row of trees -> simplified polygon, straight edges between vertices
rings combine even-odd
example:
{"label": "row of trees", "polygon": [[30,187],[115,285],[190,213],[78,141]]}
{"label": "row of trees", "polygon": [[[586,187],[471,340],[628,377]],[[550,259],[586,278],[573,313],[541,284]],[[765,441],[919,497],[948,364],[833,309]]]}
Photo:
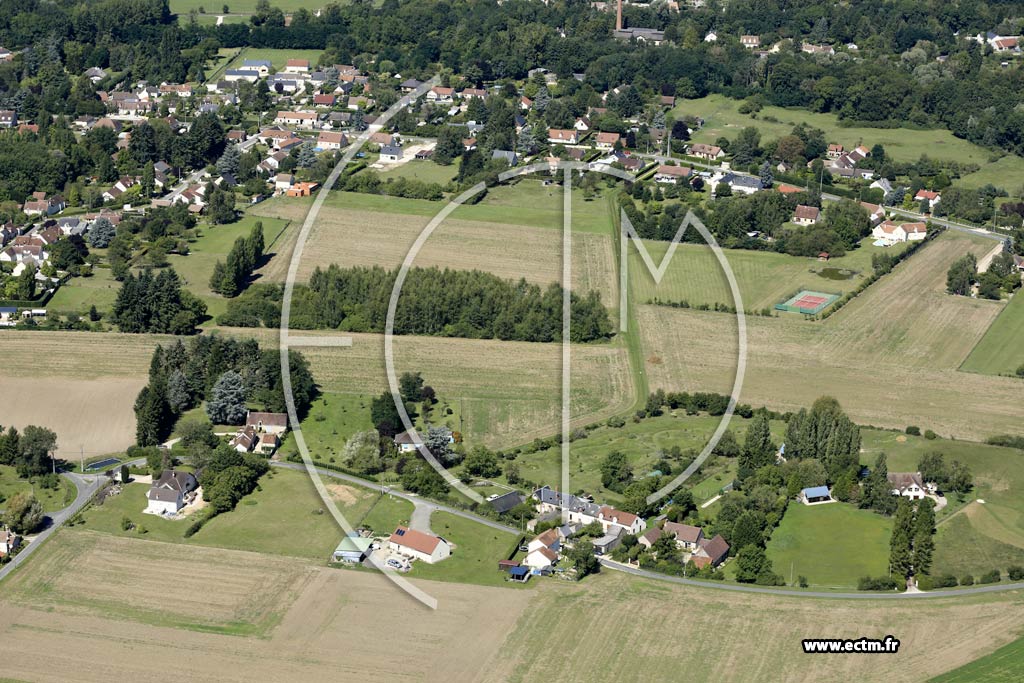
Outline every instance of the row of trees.
{"label": "row of trees", "polygon": [[[395,333],[543,342],[558,341],[561,335],[562,289],[557,283],[544,288],[521,280],[517,282],[479,271],[442,270],[433,268],[410,268],[405,279],[395,314]],[[343,268],[333,264],[325,270],[318,268],[311,277],[309,285],[295,287],[290,326],[297,329],[337,329],[361,332],[380,332],[384,330],[389,301],[398,270],[362,267]],[[227,314],[218,319],[221,323],[256,325],[279,319],[281,288],[259,287],[229,303]],[[608,314],[595,290],[582,297],[573,294],[571,305],[571,341],[587,342],[609,338],[613,331]]]}
{"label": "row of trees", "polygon": [[21,433],[12,425],[5,433],[0,427],[0,464],[15,467],[19,477],[26,478],[51,473],[53,466],[53,454],[57,446],[57,438],[53,430],[28,424]]}
{"label": "row of trees", "polygon": [[218,260],[215,264],[210,281],[210,286],[212,290],[227,297],[234,297],[245,288],[253,271],[258,265],[264,254],[265,245],[262,222],[257,221],[253,227],[248,237],[239,237],[235,242],[227,257],[226,262]]}
{"label": "row of trees", "polygon": [[890,541],[890,563],[891,571],[907,578],[914,575],[927,574],[930,570],[934,548],[935,517],[933,500],[926,498],[916,502],[900,496],[894,519],[893,529]]}
{"label": "row of trees", "polygon": [[[287,407],[280,365],[280,354],[275,350],[261,350],[254,339],[239,340],[205,335],[190,339],[187,344],[179,340],[169,347],[157,346],[151,361],[148,384],[140,392],[135,403],[137,444],[141,446],[157,445],[164,440],[181,414],[206,400],[208,417],[217,424],[237,424],[244,420],[248,402],[261,403],[267,411],[285,412]],[[316,387],[306,360],[299,352],[289,351],[289,362],[292,393],[298,413],[304,415],[316,393]]]}

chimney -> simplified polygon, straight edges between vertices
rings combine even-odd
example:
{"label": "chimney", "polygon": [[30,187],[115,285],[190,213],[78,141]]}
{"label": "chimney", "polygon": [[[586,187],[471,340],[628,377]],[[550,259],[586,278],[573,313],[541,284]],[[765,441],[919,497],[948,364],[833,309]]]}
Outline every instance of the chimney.
{"label": "chimney", "polygon": [[616,30],[621,31],[623,27],[622,24],[622,0],[617,0]]}

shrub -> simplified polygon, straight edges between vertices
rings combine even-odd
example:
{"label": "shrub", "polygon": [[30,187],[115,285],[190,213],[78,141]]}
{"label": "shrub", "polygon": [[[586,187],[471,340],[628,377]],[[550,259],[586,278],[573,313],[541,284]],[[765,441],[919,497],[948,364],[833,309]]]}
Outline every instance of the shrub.
{"label": "shrub", "polygon": [[869,577],[862,577],[858,582],[858,590],[867,591],[872,591],[895,590],[899,585],[896,579],[889,577]]}
{"label": "shrub", "polygon": [[609,418],[606,423],[608,427],[615,428],[620,428],[624,427],[626,422],[624,418],[620,416],[614,416]]}
{"label": "shrub", "polygon": [[972,575],[966,574],[960,578],[959,582],[961,586],[970,586],[974,584],[974,579]]}
{"label": "shrub", "polygon": [[978,583],[983,584],[988,584],[1000,582],[1001,578],[1001,573],[999,569],[994,569],[984,574],[979,578]]}
{"label": "shrub", "polygon": [[905,433],[909,435],[917,436],[921,436],[921,431],[919,427],[915,426],[907,426],[905,429]]}
{"label": "shrub", "polygon": [[933,440],[937,438],[937,434],[933,431],[929,429],[924,431],[924,436],[926,439]]}
{"label": "shrub", "polygon": [[1009,579],[1012,581],[1019,581],[1024,580],[1024,567],[1014,565],[1014,566],[1009,567],[1007,571]]}

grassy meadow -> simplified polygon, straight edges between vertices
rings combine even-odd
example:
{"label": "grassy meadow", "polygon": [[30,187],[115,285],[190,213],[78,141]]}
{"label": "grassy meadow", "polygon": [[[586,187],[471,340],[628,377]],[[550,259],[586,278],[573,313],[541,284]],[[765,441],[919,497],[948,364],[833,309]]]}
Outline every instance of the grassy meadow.
{"label": "grassy meadow", "polygon": [[1024,329],[1024,297],[1018,294],[1012,297],[960,367],[962,371],[986,374],[1014,374],[1018,368],[1024,366]]}
{"label": "grassy meadow", "polygon": [[[455,545],[451,557],[438,564],[431,565],[415,561],[409,577],[461,583],[500,586],[520,586],[506,581],[507,573],[498,570],[497,562],[509,557],[517,546],[520,536],[496,530],[466,519],[439,510],[431,515],[431,531]],[[522,554],[514,559],[521,560]]]}
{"label": "grassy meadow", "polygon": [[19,478],[16,470],[13,466],[5,465],[0,465],[0,510],[6,506],[6,501],[15,495],[27,491],[32,492],[40,503],[45,512],[54,512],[62,509],[72,502],[77,494],[75,485],[63,477],[59,477],[59,484],[57,488],[45,489],[37,483],[35,477],[31,480]]}

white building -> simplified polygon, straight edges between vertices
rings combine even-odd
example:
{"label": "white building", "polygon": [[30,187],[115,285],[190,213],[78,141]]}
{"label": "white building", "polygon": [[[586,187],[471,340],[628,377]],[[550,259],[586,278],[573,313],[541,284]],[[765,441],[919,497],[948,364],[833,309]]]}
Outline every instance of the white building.
{"label": "white building", "polygon": [[444,560],[451,555],[451,546],[443,539],[433,535],[413,530],[403,526],[398,526],[388,541],[388,549],[409,558],[431,564]]}
{"label": "white building", "polygon": [[195,476],[190,473],[171,470],[166,470],[161,474],[160,478],[153,482],[147,494],[148,503],[144,513],[163,515],[172,515],[180,511],[193,496],[198,486]]}

